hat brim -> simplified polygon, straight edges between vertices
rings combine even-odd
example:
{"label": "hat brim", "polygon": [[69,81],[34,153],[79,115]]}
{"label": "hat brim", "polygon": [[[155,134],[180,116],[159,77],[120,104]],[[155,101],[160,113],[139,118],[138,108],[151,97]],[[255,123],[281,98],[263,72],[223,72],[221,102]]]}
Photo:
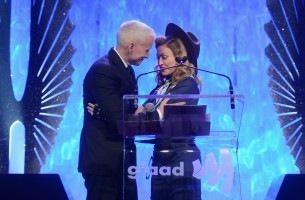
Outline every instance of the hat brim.
{"label": "hat brim", "polygon": [[169,23],[166,28],[165,35],[166,36],[172,36],[180,38],[185,46],[185,47],[187,51],[187,55],[190,62],[196,67],[197,67],[197,52],[195,51],[193,43],[190,38],[185,31],[175,24],[173,23]]}

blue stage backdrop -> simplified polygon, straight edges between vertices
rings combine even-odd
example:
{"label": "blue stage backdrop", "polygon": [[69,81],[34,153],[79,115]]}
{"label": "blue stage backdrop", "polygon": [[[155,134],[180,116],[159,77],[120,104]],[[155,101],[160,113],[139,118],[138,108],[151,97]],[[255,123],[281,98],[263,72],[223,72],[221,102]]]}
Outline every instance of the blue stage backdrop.
{"label": "blue stage backdrop", "polygon": [[[75,27],[71,35],[71,44],[76,50],[71,61],[74,69],[70,91],[70,95],[56,136],[50,150],[46,152],[46,159],[39,173],[59,173],[70,198],[77,200],[85,199],[86,193],[81,175],[77,171],[80,134],[83,122],[82,87],[82,81],[91,64],[115,45],[116,30],[123,21],[134,19],[142,21],[154,28],[157,34],[164,34],[165,28],[170,21],[196,34],[201,42],[201,50],[198,64],[200,68],[218,72],[229,75],[232,79],[236,94],[245,94],[245,108],[240,132],[239,147],[238,151],[243,199],[265,199],[273,180],[286,173],[300,173],[299,168],[295,164],[294,159],[284,137],[273,102],[269,85],[270,78],[267,71],[271,63],[265,53],[265,49],[270,42],[269,38],[264,29],[264,25],[270,21],[271,16],[264,0],[232,0],[228,1],[218,0],[194,0],[190,1],[178,0],[113,0],[109,1],[95,0],[86,1],[74,0],[69,11],[65,12]],[[23,96],[28,70],[30,35],[30,23],[31,0],[11,0],[12,12],[10,48],[11,74],[13,89],[16,99],[20,100]],[[226,94],[228,90],[228,83],[226,79],[212,75],[199,72],[199,75],[203,82],[203,89],[202,94]],[[139,94],[146,94],[155,86],[154,74],[140,78],[139,83]],[[137,74],[152,70],[156,62],[156,53],[153,47],[149,59],[144,61],[141,67],[134,67]],[[1,0],[2,6],[11,1]],[[5,117],[6,113],[2,113],[1,117]]]}

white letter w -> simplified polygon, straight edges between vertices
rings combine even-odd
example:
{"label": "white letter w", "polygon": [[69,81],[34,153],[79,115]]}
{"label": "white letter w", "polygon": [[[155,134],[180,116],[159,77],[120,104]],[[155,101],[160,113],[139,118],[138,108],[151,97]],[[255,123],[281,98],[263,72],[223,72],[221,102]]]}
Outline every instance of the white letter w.
{"label": "white letter w", "polygon": [[220,151],[220,162],[219,167],[218,169],[217,162],[213,153],[210,153],[206,155],[205,161],[203,166],[201,166],[201,164],[199,160],[198,159],[192,162],[194,170],[193,173],[193,177],[200,179],[207,173],[209,172],[210,175],[208,179],[208,184],[212,186],[215,186],[220,180],[224,175],[224,174],[226,170],[226,177],[223,186],[222,192],[226,194],[229,194],[233,183],[234,173],[234,169],[231,156],[228,148],[221,148]]}

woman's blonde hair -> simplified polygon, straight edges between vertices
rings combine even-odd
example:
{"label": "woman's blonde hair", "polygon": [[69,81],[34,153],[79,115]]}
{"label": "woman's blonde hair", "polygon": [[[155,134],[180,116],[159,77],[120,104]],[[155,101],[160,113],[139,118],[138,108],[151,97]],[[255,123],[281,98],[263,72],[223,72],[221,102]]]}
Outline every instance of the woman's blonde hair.
{"label": "woman's blonde hair", "polygon": [[[155,39],[155,48],[156,48],[162,45],[166,45],[173,53],[174,57],[178,57],[182,58],[188,54],[188,53],[183,43],[179,38],[175,37],[157,36]],[[192,76],[200,87],[200,91],[202,87],[202,83],[201,80],[197,77],[195,69],[184,66],[180,66],[182,67],[178,67],[172,76],[172,83],[173,85],[177,85],[181,80],[183,80],[188,77]],[[156,81],[159,85],[163,85],[166,81],[166,77],[161,74],[163,73],[159,72],[156,77]],[[188,66],[194,67],[194,65],[187,60],[184,64]],[[156,67],[155,65],[155,70],[159,69],[158,68],[158,64]]]}

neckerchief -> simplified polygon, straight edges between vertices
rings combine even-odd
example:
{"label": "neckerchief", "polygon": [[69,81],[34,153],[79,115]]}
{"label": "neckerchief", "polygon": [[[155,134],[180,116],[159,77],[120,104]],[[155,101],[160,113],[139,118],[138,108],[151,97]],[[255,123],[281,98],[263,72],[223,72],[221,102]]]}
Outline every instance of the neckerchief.
{"label": "neckerchief", "polygon": [[[158,89],[156,93],[157,95],[161,95],[166,94],[166,93],[169,88],[171,84],[171,79],[170,79],[166,81],[164,85],[163,85]],[[156,99],[155,108],[158,108],[160,103],[162,102],[163,98],[158,98]]]}

